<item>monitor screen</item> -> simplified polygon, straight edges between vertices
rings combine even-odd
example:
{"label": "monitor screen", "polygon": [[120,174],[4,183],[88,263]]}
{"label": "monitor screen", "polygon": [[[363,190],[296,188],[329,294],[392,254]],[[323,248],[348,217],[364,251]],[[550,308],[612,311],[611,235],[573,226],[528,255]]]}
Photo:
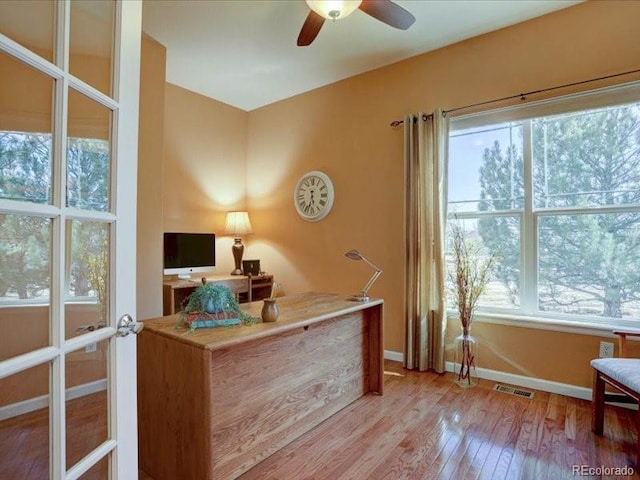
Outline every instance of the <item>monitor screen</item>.
{"label": "monitor screen", "polygon": [[216,263],[215,234],[211,233],[184,233],[166,232],[164,235],[164,275],[173,275],[177,274],[181,278],[190,278],[190,273],[203,273],[214,272]]}

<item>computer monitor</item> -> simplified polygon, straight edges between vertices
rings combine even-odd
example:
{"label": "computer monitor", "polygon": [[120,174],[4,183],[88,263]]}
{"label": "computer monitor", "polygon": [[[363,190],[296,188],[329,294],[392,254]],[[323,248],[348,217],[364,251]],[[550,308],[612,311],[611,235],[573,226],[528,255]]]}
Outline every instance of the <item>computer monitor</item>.
{"label": "computer monitor", "polygon": [[192,233],[164,232],[164,275],[178,275],[179,278],[187,279],[191,278],[191,273],[215,273],[216,263],[215,234],[211,233]]}

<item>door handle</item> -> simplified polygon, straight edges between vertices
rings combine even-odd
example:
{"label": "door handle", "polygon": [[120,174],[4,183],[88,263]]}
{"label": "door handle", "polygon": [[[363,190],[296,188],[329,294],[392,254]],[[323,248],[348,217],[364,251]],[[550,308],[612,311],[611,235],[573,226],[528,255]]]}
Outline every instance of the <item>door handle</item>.
{"label": "door handle", "polygon": [[120,319],[118,323],[117,336],[122,337],[128,336],[130,333],[137,334],[144,329],[144,325],[142,322],[138,322],[133,319],[129,314],[124,314]]}

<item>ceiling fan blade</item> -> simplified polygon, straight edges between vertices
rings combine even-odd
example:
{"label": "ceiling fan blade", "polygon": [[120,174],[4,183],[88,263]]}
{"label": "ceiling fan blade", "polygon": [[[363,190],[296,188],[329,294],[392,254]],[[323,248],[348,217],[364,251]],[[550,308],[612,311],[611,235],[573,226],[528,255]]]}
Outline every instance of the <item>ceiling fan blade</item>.
{"label": "ceiling fan blade", "polygon": [[391,26],[402,30],[406,30],[414,24],[415,18],[412,14],[402,7],[390,0],[363,0],[359,8],[360,10],[382,22]]}
{"label": "ceiling fan blade", "polygon": [[297,46],[308,46],[314,41],[325,21],[325,18],[313,11],[310,11],[303,25],[297,40]]}

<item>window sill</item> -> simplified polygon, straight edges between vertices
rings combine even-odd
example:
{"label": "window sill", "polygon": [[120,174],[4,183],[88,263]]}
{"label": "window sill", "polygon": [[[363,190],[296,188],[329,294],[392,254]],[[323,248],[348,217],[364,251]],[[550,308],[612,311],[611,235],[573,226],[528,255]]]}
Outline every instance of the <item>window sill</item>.
{"label": "window sill", "polygon": [[[599,323],[592,323],[582,320],[564,320],[511,314],[482,312],[474,315],[474,322],[509,326],[515,327],[535,329],[602,337],[617,338],[612,332],[613,330],[629,328],[632,326],[627,323],[611,324]],[[451,311],[447,313],[447,319],[458,319],[457,313]],[[638,328],[637,325],[632,328]]]}
{"label": "window sill", "polygon": [[[48,308],[52,305],[50,303],[41,299],[25,299],[21,300],[4,300],[0,301],[0,308]],[[74,306],[81,307],[79,306],[93,307],[98,305],[97,301],[84,298],[80,298],[76,299],[65,299],[65,306]]]}

